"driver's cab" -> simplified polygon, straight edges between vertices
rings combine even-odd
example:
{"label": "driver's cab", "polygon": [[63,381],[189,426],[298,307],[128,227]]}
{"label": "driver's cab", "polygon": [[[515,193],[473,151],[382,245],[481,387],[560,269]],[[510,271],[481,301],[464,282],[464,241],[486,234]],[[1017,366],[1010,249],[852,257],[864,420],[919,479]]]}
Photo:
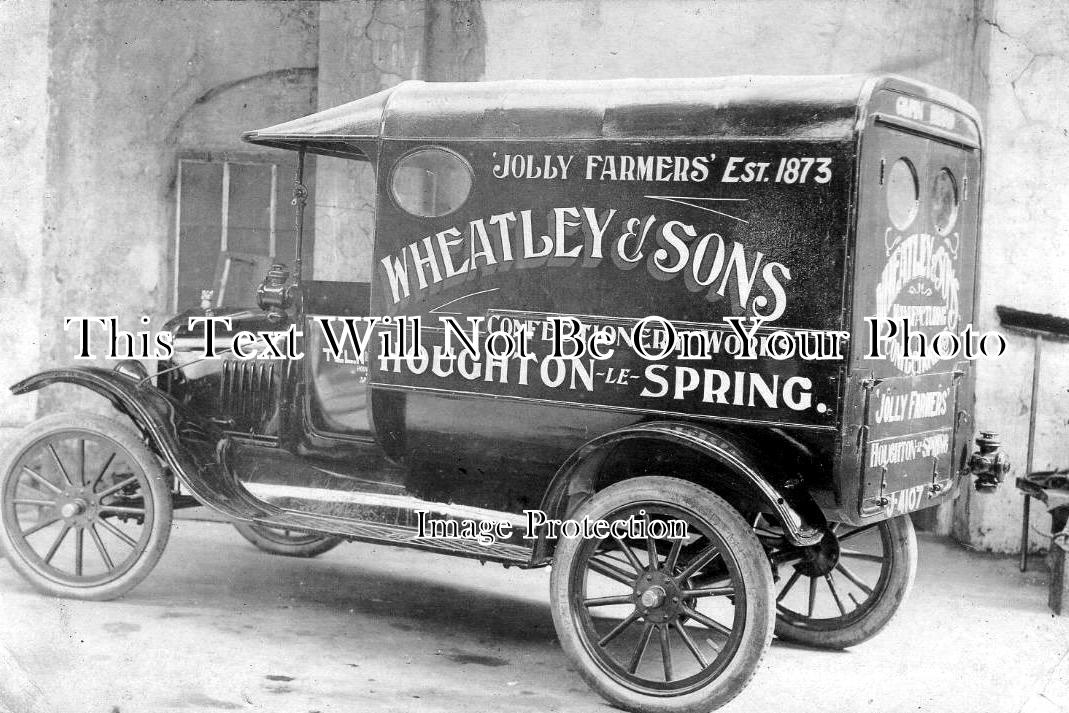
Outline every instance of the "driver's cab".
{"label": "driver's cab", "polygon": [[[385,95],[379,94],[306,118],[243,135],[253,144],[296,152],[296,169],[291,182],[295,244],[292,256],[223,255],[210,290],[203,291],[200,305],[178,305],[187,309],[165,325],[176,337],[174,359],[160,364],[158,385],[219,425],[238,449],[280,449],[364,481],[400,480],[385,456],[401,456],[403,428],[398,421],[404,401],[395,394],[379,393],[373,400],[369,384],[368,353],[353,348],[355,334],[344,320],[391,312],[374,312],[371,279],[374,268],[375,228],[383,200],[416,219],[451,214],[470,193],[473,178],[466,162],[447,151],[402,148],[399,161],[396,148],[382,138]],[[297,333],[301,359],[244,359],[226,351],[228,335],[237,331],[274,332],[279,345],[292,325]],[[216,328],[219,358],[204,360],[196,354],[204,333],[188,325],[190,317],[227,317],[231,326]],[[382,152],[393,155],[386,177],[377,172]],[[314,251],[306,236],[314,230]],[[245,302],[240,309],[226,307],[236,302]],[[279,173],[278,183],[291,179]],[[258,310],[247,297],[254,295]]]}
{"label": "driver's cab", "polygon": [[[220,256],[212,284],[201,291],[199,304],[179,304],[184,310],[164,326],[174,335],[175,356],[158,366],[158,385],[220,426],[236,443],[288,449],[335,460],[352,460],[353,451],[372,447],[366,356],[354,353],[344,334],[344,318],[369,316],[374,198],[373,162],[376,142],[346,141],[344,146],[303,142],[278,146],[297,149],[297,167],[292,179],[292,200],[296,239],[291,254],[274,256],[225,252]],[[254,359],[232,353],[230,337],[237,332],[271,333],[278,352],[292,326],[300,359],[275,359],[263,340],[245,346],[245,354],[260,353]],[[203,359],[204,325],[191,326],[190,319],[202,316],[229,320],[214,325],[218,358]],[[322,187],[315,214],[304,216],[313,199],[307,186],[318,182]],[[328,319],[339,342],[332,350],[318,322]],[[316,226],[317,255],[313,255],[304,232]],[[353,203],[361,205],[370,216],[353,216]],[[352,199],[359,191],[367,194],[361,202]],[[365,236],[353,235],[354,229],[366,232]],[[331,279],[316,279],[320,273]]]}
{"label": "driver's cab", "polygon": [[[374,440],[367,355],[354,349],[344,321],[348,317],[362,318],[373,314],[371,279],[375,249],[375,228],[383,202],[415,220],[445,216],[455,211],[467,198],[474,182],[469,164],[453,152],[430,146],[399,147],[383,138],[387,93],[380,93],[315,115],[246,134],[242,138],[257,145],[296,151],[299,163],[293,183],[297,245],[294,263],[287,281],[269,275],[256,290],[259,304],[281,324],[298,319],[305,338],[298,387],[293,395],[304,402],[292,411],[292,427],[280,433],[283,444],[305,453],[318,452],[335,460],[344,452]],[[315,256],[309,256],[303,240],[306,205],[315,207]],[[380,411],[395,408],[388,395],[379,395]],[[305,187],[313,173],[318,196],[311,197]],[[390,446],[390,428],[383,428],[378,435],[385,446]],[[390,169],[383,176],[377,167],[387,159]],[[378,419],[389,421],[392,415],[381,412]],[[390,314],[394,309],[374,313]]]}

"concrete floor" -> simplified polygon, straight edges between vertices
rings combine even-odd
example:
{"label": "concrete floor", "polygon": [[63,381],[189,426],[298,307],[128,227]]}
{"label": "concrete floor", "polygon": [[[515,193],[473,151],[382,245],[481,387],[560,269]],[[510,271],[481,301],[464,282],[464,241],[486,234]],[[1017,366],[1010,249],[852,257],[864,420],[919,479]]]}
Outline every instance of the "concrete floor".
{"label": "concrete floor", "polygon": [[[13,702],[19,682],[41,690],[40,710],[107,713],[232,710],[304,713],[402,711],[611,711],[569,668],[555,641],[546,599],[548,571],[524,572],[413,551],[347,544],[315,560],[295,560],[261,554],[225,524],[178,521],[163,560],[149,578],[123,600],[105,603],[56,600],[36,594],[4,563],[0,563],[0,670],[7,661],[8,708],[23,713],[29,704]],[[846,653],[828,653],[775,643],[750,686],[724,712],[909,711],[1000,713],[1069,711],[1069,617],[1054,618],[1046,607],[1046,574],[1039,561],[1034,571],[1021,575],[1012,559],[970,553],[949,542],[922,536],[918,583],[899,617],[877,638]]]}

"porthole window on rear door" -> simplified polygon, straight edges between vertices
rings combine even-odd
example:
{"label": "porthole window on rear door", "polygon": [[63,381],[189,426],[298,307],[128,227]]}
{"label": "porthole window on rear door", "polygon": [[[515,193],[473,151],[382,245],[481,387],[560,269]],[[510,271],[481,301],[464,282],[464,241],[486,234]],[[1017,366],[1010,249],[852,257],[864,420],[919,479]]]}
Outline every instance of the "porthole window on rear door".
{"label": "porthole window on rear door", "polygon": [[953,175],[948,168],[943,168],[936,176],[932,184],[930,204],[932,222],[937,233],[944,236],[949,234],[957,221],[959,200],[957,184]]}
{"label": "porthole window on rear door", "polygon": [[433,146],[413,150],[405,154],[395,163],[390,176],[390,192],[396,204],[408,213],[421,217],[439,217],[454,212],[468,199],[473,183],[473,172],[469,164],[462,156],[448,149]]}
{"label": "porthole window on rear door", "polygon": [[886,191],[886,199],[889,217],[894,227],[901,231],[906,230],[910,225],[918,213],[919,201],[919,190],[917,174],[911,162],[904,157],[898,159],[892,166],[887,180]]}

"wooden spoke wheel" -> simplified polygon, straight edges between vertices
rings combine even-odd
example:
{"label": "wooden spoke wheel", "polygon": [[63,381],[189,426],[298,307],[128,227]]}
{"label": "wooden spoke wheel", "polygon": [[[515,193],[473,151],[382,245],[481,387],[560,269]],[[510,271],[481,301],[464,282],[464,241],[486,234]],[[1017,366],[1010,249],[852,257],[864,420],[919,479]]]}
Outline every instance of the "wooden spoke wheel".
{"label": "wooden spoke wheel", "polygon": [[594,495],[573,517],[612,522],[634,518],[647,522],[681,520],[688,526],[686,539],[645,538],[561,539],[558,543],[551,579],[551,601],[555,626],[563,648],[586,681],[611,703],[631,711],[707,711],[732,699],[751,679],[771,637],[773,616],[771,571],[766,556],[750,526],[728,503],[706,489],[685,481],[662,477],[643,477],[618,483]]}
{"label": "wooden spoke wheel", "polygon": [[344,538],[336,536],[317,534],[254,523],[235,523],[234,527],[243,537],[262,551],[278,555],[305,558],[315,557],[336,547],[343,542]]}
{"label": "wooden spoke wheel", "polygon": [[816,647],[840,649],[858,644],[872,637],[888,624],[905,599],[914,579],[917,561],[916,537],[910,518],[906,515],[859,527],[833,524],[820,544],[805,548],[789,548],[776,528],[758,523],[756,533],[767,543],[778,537],[779,547],[774,549],[771,558],[778,568],[775,633],[779,638]]}
{"label": "wooden spoke wheel", "polygon": [[136,433],[119,423],[92,413],[63,413],[41,419],[24,430],[9,447],[0,464],[0,543],[13,567],[39,590],[53,595],[85,599],[109,599],[121,596],[141,581],[156,564],[168,540],[172,514],[171,493],[159,463]]}

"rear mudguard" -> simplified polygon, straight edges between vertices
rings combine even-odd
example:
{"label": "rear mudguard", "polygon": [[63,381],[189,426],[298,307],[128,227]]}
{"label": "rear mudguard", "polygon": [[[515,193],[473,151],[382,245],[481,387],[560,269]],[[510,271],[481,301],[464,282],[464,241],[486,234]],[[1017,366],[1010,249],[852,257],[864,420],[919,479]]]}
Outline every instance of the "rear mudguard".
{"label": "rear mudguard", "polygon": [[[768,469],[757,465],[758,460],[727,434],[721,434],[694,424],[668,421],[658,421],[635,424],[597,437],[576,450],[556,473],[542,501],[541,510],[551,518],[563,518],[568,516],[570,496],[578,492],[589,492],[603,458],[618,444],[633,439],[656,440],[689,449],[710,458],[719,464],[732,480],[732,487],[744,490],[769,507],[783,524],[790,542],[803,547],[820,542],[826,528],[826,522],[819,508],[804,489],[774,484],[765,474]],[[535,557],[549,557],[548,543],[540,542]],[[696,483],[707,485],[715,490],[717,483],[699,474],[695,479]]]}
{"label": "rear mudguard", "polygon": [[118,410],[130,418],[186,489],[201,502],[231,518],[249,520],[270,517],[278,513],[277,508],[254,497],[234,478],[226,465],[227,440],[221,430],[210,423],[190,417],[172,397],[146,382],[142,382],[114,371],[93,367],[72,367],[41,372],[13,385],[10,390],[17,396],[57,383],[70,383],[92,390],[105,398]]}

